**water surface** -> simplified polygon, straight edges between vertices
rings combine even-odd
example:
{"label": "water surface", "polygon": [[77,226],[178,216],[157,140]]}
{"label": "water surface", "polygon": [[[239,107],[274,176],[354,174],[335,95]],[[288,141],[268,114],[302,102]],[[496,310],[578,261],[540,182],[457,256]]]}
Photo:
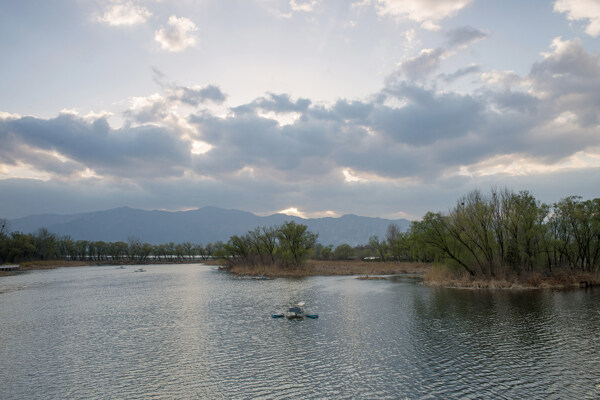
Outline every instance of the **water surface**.
{"label": "water surface", "polygon": [[[144,273],[136,273],[132,265],[123,270],[105,266],[36,271],[0,279],[0,399],[188,399],[249,398],[474,399],[479,398],[600,399],[600,291],[480,291],[428,288],[409,278],[386,281],[361,281],[348,277],[317,277],[260,281],[237,278],[208,266],[188,265],[150,265]],[[319,313],[319,319],[292,321],[270,318],[270,314],[298,301],[306,301],[309,311]]]}

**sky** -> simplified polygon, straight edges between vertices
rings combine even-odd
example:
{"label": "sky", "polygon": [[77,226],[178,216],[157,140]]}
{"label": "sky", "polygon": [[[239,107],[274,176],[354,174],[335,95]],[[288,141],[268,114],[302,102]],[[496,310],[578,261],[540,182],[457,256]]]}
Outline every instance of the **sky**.
{"label": "sky", "polygon": [[70,214],[126,206],[143,209],[186,210],[209,206],[238,209],[264,215],[281,212],[308,218],[354,214],[374,217],[419,219],[428,211],[448,211],[460,197],[477,188],[485,193],[494,187],[528,191],[541,201],[551,204],[567,196],[600,197],[600,0],[177,0],[26,0],[0,2],[0,217],[13,218],[42,213]]}

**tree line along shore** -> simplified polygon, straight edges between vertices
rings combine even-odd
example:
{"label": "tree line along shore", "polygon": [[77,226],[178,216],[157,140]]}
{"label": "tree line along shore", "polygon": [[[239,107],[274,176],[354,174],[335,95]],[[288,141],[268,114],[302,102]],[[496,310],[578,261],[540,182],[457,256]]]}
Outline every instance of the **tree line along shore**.
{"label": "tree line along shore", "polygon": [[69,237],[59,237],[43,228],[32,234],[8,232],[3,224],[0,233],[0,263],[21,263],[23,269],[35,269],[69,264],[152,263],[200,262],[218,264],[224,269],[239,274],[276,276],[341,275],[372,275],[414,273],[424,275],[427,284],[447,286],[493,288],[591,286],[600,284],[600,199],[584,200],[576,196],[567,197],[552,205],[541,203],[526,191],[514,192],[507,189],[492,189],[489,194],[473,191],[457,200],[456,205],[446,213],[428,213],[419,221],[414,221],[407,232],[401,232],[395,224],[389,226],[385,237],[371,236],[367,244],[355,246],[344,244],[335,246],[318,243],[318,234],[309,231],[305,225],[289,222],[274,227],[258,227],[242,235],[234,235],[226,242],[209,243],[205,245],[189,242],[152,245],[131,237],[127,241],[111,242],[74,240]]}

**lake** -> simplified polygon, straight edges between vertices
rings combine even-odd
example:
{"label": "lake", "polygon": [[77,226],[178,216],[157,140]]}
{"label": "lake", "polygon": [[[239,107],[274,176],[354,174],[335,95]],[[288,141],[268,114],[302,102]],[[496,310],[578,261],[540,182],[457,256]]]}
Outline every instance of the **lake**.
{"label": "lake", "polygon": [[[385,281],[364,281],[348,277],[316,277],[259,281],[239,278],[207,266],[195,265],[149,265],[146,272],[134,272],[134,265],[119,270],[113,266],[70,268],[31,272],[0,278],[0,399],[297,399],[302,398],[379,399],[600,399],[600,290],[542,291],[481,291],[431,288],[412,278],[396,278]],[[282,312],[289,304],[305,300],[308,311],[320,314],[318,319],[289,320],[271,318],[271,312]]]}

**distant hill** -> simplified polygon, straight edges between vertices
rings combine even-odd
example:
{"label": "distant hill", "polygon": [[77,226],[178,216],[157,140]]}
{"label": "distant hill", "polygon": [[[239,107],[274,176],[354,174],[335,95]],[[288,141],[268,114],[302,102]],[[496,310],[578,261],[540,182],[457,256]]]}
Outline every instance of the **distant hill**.
{"label": "distant hill", "polygon": [[66,215],[45,214],[29,216],[9,221],[11,231],[19,231],[30,234],[43,227],[58,235],[68,235],[77,240],[127,241],[128,237],[134,236],[144,242],[155,244],[170,242],[180,243],[187,241],[204,244],[217,241],[227,241],[231,235],[244,233],[257,227],[279,225],[289,220],[307,225],[311,231],[319,233],[319,242],[325,245],[332,244],[336,246],[343,243],[354,245],[367,243],[370,236],[375,235],[384,237],[389,224],[396,223],[403,232],[411,223],[404,219],[395,220],[347,215],[337,218],[325,218],[307,219],[281,214],[275,214],[263,217],[245,211],[224,209],[215,207],[204,207],[196,210],[176,212],[164,211],[149,211],[122,207],[104,211]]}

